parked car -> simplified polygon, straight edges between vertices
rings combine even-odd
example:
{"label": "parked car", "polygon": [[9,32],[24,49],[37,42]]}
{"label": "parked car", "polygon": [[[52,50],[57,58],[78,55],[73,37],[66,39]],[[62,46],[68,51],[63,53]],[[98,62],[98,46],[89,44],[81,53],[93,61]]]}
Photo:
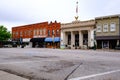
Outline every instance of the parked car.
{"label": "parked car", "polygon": [[18,44],[14,43],[13,42],[12,47],[17,47],[17,45]]}
{"label": "parked car", "polygon": [[9,45],[3,45],[4,48],[12,48],[12,45],[8,44]]}

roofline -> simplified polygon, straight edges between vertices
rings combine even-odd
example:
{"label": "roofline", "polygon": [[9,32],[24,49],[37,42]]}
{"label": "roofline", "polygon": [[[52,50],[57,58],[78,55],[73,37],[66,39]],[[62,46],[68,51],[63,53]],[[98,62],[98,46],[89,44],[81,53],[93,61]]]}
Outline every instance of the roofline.
{"label": "roofline", "polygon": [[31,24],[27,24],[18,26],[11,27],[14,28],[19,27],[23,27],[33,25],[41,24],[48,23],[47,21],[45,22],[40,22]]}
{"label": "roofline", "polygon": [[95,19],[99,19],[110,18],[116,17],[120,17],[120,14],[115,14],[117,15],[111,15],[98,17],[95,17]]}

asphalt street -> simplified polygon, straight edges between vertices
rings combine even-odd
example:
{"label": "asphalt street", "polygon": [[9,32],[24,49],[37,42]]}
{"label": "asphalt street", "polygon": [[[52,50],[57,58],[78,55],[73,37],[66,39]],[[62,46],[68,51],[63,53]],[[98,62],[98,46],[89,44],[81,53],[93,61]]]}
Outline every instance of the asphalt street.
{"label": "asphalt street", "polygon": [[112,51],[94,50],[75,50],[65,49],[67,50],[55,49],[37,48],[0,48],[0,70],[3,71],[13,74],[32,80],[120,80],[120,51]]}

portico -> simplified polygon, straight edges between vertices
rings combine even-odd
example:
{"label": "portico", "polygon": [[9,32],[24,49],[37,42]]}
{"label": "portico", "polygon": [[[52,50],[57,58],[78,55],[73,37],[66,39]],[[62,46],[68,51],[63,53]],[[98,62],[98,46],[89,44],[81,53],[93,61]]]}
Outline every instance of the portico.
{"label": "portico", "polygon": [[71,23],[66,23],[61,25],[61,44],[63,45],[64,44],[66,48],[76,49],[79,48],[84,48],[93,47],[94,45],[94,38],[93,34],[94,34],[95,21],[94,20],[90,20],[88,21],[74,21]]}

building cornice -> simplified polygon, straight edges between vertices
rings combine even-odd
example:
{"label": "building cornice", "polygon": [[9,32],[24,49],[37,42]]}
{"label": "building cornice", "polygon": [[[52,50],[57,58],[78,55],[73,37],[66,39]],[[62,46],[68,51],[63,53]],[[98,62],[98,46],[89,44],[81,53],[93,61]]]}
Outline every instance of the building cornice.
{"label": "building cornice", "polygon": [[120,14],[115,14],[117,15],[110,15],[106,16],[96,17],[95,20],[102,19],[113,18],[120,17]]}
{"label": "building cornice", "polygon": [[77,21],[79,20],[75,21],[74,21],[70,23],[67,23],[61,24],[61,29],[68,28],[73,28],[85,26],[95,26],[95,20],[82,21]]}

